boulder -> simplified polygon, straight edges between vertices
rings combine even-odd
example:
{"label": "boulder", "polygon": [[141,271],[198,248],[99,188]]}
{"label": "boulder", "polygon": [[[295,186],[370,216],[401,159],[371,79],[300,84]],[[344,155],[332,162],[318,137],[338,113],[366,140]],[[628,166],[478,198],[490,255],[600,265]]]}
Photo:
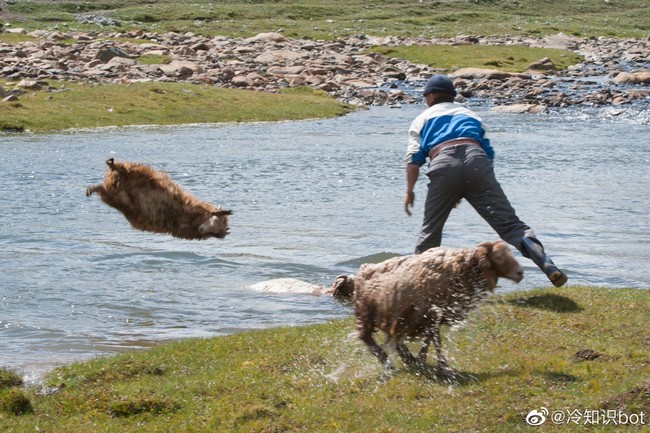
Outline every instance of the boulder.
{"label": "boulder", "polygon": [[182,61],[176,60],[164,65],[157,65],[157,67],[165,76],[172,77],[177,77],[182,76],[186,77],[194,74],[203,72],[203,68],[195,63],[188,61]]}
{"label": "boulder", "polygon": [[105,46],[100,49],[97,53],[95,57],[104,63],[109,62],[113,57],[131,58],[125,51],[118,47],[114,46]]}
{"label": "boulder", "polygon": [[622,72],[618,73],[613,77],[612,81],[617,84],[650,84],[650,70],[641,70],[643,71],[629,72]]}
{"label": "boulder", "polygon": [[36,81],[33,80],[23,79],[14,86],[17,88],[29,90],[40,90],[44,87],[41,84]]}
{"label": "boulder", "polygon": [[547,106],[542,104],[527,104],[521,103],[519,104],[505,105],[493,107],[491,111],[502,113],[522,114],[526,113],[533,114],[537,114],[545,112],[547,110]]}
{"label": "boulder", "polygon": [[579,44],[580,38],[569,36],[563,33],[557,33],[559,34],[546,36],[542,40],[538,45],[545,48],[551,48],[565,50],[576,50]]}
{"label": "boulder", "polygon": [[245,40],[248,42],[262,41],[267,42],[279,42],[287,40],[282,34],[275,32],[268,32],[266,33],[261,33]]}
{"label": "boulder", "polygon": [[253,87],[255,84],[254,80],[246,76],[239,75],[234,77],[229,81],[236,87]]}
{"label": "boulder", "polygon": [[550,58],[546,57],[538,61],[531,64],[527,67],[527,70],[536,72],[543,71],[548,72],[553,71],[557,71],[557,68]]}

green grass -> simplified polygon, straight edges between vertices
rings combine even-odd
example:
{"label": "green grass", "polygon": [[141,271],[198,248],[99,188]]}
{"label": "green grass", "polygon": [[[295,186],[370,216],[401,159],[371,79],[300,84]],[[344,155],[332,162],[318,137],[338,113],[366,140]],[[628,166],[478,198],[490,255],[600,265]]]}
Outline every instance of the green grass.
{"label": "green grass", "polygon": [[430,46],[408,46],[388,47],[384,46],[374,47],[370,51],[380,53],[390,57],[402,58],[416,63],[423,64],[449,71],[467,67],[476,67],[494,69],[515,72],[524,72],[530,64],[546,57],[550,58],[556,66],[558,70],[562,70],[583,60],[582,56],[564,50],[518,46],[514,45],[504,46],[458,45],[432,45]]}
{"label": "green grass", "polygon": [[[195,0],[189,2],[136,0],[77,1],[73,0],[34,0],[28,1],[8,0],[3,8],[3,20],[13,26],[31,29],[48,28],[62,30],[96,31],[101,30],[117,31],[140,29],[162,33],[172,31],[183,33],[188,31],[205,35],[230,35],[246,37],[262,32],[282,29],[287,37],[329,39],[358,34],[439,37],[448,37],[460,34],[487,35],[523,35],[542,36],[559,32],[586,37],[595,36],[646,37],[650,28],[650,6],[646,0],[617,0],[613,1],[593,0],[570,1],[560,0],[427,0],[420,2],[412,0],[378,1],[354,0],[334,0],[326,2],[311,0],[286,1],[268,0],[231,1]],[[79,13],[102,14],[121,23],[117,26],[81,23],[74,17]]]}
{"label": "green grass", "polygon": [[[55,395],[38,395],[32,390],[24,390],[32,409],[20,415],[0,411],[0,431],[11,433],[40,431],[145,432],[369,432],[479,431],[484,432],[532,431],[523,419],[532,410],[619,410],[629,414],[650,414],[650,336],[650,291],[634,289],[608,289],[593,287],[566,287],[495,296],[471,315],[468,326],[447,332],[443,343],[458,377],[452,382],[435,377],[432,370],[415,371],[406,369],[397,361],[397,370],[389,377],[353,334],[352,318],[320,325],[271,329],[209,339],[193,339],[167,344],[142,352],[134,352],[61,367],[51,373],[46,385],[61,388]],[[534,431],[584,431],[585,425],[555,426],[549,421]],[[593,431],[637,431],[602,425]],[[599,356],[589,361],[579,353],[592,353]]]}
{"label": "green grass", "polygon": [[21,131],[46,132],[77,128],[91,128],[107,126],[146,125],[172,125],[192,123],[204,123],[297,120],[313,118],[327,118],[346,114],[354,110],[351,106],[335,100],[326,93],[305,88],[293,88],[277,93],[218,88],[214,86],[179,83],[134,83],[125,85],[68,83],[50,82],[51,91],[30,91],[20,96],[19,101],[0,103],[0,131]]}

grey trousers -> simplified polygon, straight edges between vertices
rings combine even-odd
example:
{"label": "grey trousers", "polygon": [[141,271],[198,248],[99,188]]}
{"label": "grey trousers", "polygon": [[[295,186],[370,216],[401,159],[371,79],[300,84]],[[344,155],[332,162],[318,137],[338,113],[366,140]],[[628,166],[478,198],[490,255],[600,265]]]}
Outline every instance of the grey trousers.
{"label": "grey trousers", "polygon": [[492,162],[481,147],[473,145],[459,145],[443,149],[430,163],[426,173],[430,180],[425,205],[424,218],[415,252],[420,253],[430,248],[440,246],[443,228],[451,211],[462,198],[466,199],[497,233],[502,239],[516,248],[526,256],[521,241],[524,236],[535,238],[532,229],[519,219],[497,180],[494,174]]}

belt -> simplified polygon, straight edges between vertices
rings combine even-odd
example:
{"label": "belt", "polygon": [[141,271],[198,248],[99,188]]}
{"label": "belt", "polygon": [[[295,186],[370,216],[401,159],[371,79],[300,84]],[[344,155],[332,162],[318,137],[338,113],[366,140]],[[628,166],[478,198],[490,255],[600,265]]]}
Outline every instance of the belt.
{"label": "belt", "polygon": [[475,145],[481,147],[481,144],[476,140],[469,138],[458,138],[456,139],[448,140],[441,143],[432,148],[429,154],[430,160],[433,160],[444,148],[452,146],[461,145]]}

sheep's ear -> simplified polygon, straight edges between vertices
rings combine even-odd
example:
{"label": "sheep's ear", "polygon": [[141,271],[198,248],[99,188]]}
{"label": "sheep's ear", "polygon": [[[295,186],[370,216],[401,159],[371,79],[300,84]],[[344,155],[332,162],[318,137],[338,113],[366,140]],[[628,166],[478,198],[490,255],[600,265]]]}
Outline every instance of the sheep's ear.
{"label": "sheep's ear", "polygon": [[484,269],[488,269],[492,267],[492,263],[489,257],[489,255],[492,249],[492,243],[485,242],[478,245],[475,255],[478,261],[479,268]]}

